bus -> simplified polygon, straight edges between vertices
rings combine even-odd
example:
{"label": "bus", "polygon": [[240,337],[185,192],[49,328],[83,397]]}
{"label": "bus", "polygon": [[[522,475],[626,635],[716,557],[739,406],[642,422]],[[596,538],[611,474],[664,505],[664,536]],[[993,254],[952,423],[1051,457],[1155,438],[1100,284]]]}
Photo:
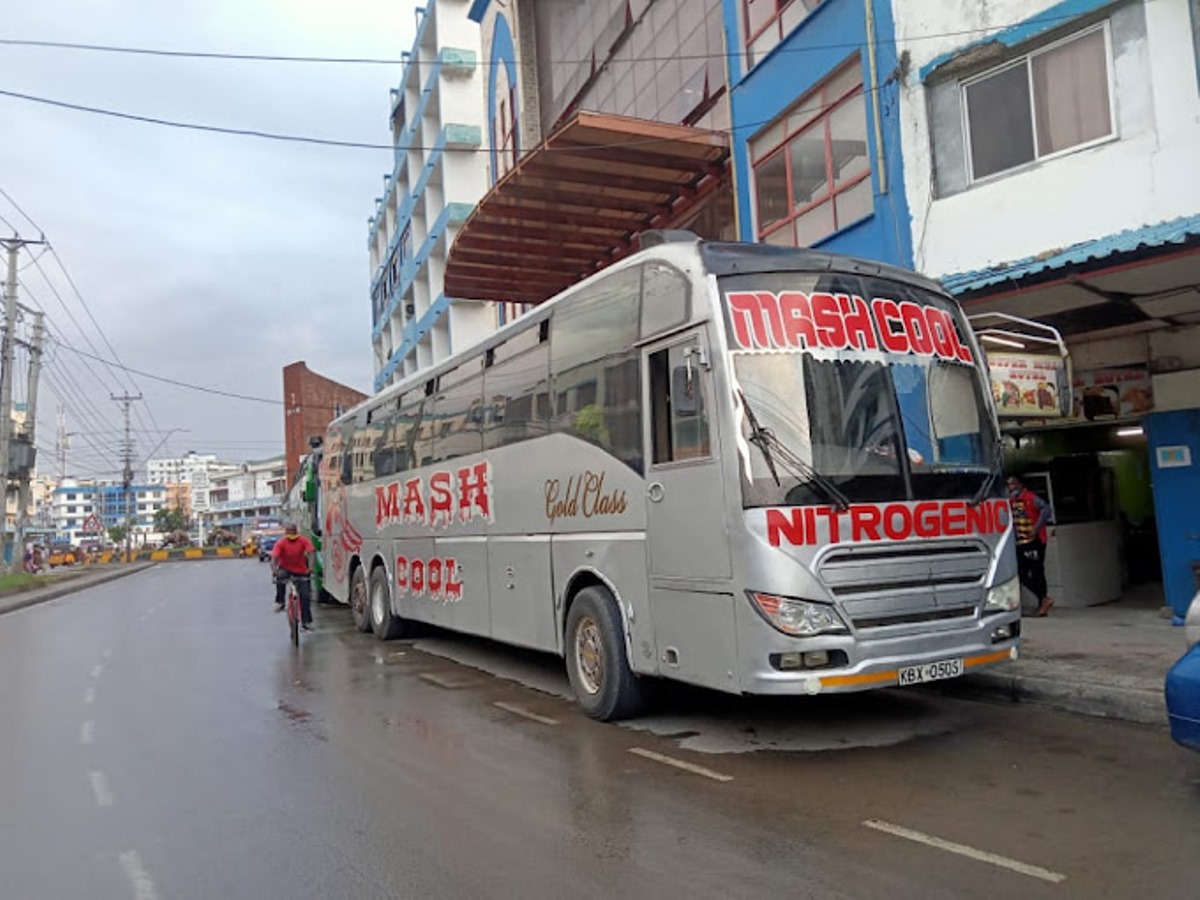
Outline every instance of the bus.
{"label": "bus", "polygon": [[543,303],[477,345],[386,389],[335,420],[327,431],[323,468],[326,589],[351,608],[357,627],[387,641],[417,621],[560,655],[579,705],[594,719],[635,716],[653,679],[671,679],[738,694],[817,695],[946,679],[1017,657],[1021,598],[995,413],[984,358],[959,306],[936,283],[899,268],[810,250],[707,241],[672,231],[643,238],[641,249]]}
{"label": "bus", "polygon": [[299,533],[308,538],[316,550],[312,575],[313,598],[320,600],[326,599],[323,580],[322,527],[322,516],[319,474],[322,456],[322,449],[318,441],[313,441],[311,452],[303,457],[293,482],[283,500],[282,513],[284,524],[296,524]]}

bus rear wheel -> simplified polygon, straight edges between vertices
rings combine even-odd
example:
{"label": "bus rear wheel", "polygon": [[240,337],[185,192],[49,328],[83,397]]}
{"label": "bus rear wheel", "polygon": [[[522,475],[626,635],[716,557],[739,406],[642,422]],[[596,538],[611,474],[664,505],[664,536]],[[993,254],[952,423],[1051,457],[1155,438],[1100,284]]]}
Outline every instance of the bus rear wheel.
{"label": "bus rear wheel", "polygon": [[371,626],[377,638],[386,641],[401,637],[405,620],[394,614],[391,607],[389,579],[385,568],[381,565],[373,569],[370,580],[370,604]]}
{"label": "bus rear wheel", "polygon": [[589,717],[602,721],[608,721],[636,716],[645,706],[646,684],[632,672],[627,657],[620,616],[615,601],[610,592],[600,586],[589,586],[580,591],[572,604],[567,617],[565,648],[568,677],[577,702]]}
{"label": "bus rear wheel", "polygon": [[371,631],[371,623],[367,579],[363,568],[360,564],[354,570],[350,578],[349,602],[355,627],[361,632],[366,633]]}

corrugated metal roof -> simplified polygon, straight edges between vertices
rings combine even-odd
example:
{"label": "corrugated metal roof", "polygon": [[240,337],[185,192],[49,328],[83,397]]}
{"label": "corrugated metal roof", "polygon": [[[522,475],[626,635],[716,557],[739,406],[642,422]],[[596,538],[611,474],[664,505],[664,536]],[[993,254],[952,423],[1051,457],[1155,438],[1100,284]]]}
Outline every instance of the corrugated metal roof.
{"label": "corrugated metal roof", "polygon": [[1006,282],[1015,282],[1043,272],[1102,259],[1113,255],[1174,244],[1183,244],[1200,236],[1200,215],[1172,220],[1138,229],[1127,230],[1113,235],[1046,252],[1020,260],[984,269],[944,276],[941,281],[950,294],[963,294]]}

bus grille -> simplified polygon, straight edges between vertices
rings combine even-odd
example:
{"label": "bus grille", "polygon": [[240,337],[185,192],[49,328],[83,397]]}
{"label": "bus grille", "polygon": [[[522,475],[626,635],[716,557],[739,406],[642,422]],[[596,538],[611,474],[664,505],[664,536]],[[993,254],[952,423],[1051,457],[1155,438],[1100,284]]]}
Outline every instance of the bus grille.
{"label": "bus grille", "polygon": [[858,548],[844,547],[830,552],[819,563],[818,572],[823,582],[840,602],[855,627],[859,629],[911,625],[973,617],[982,601],[990,557],[987,547],[976,542],[949,542],[932,546],[890,545]]}

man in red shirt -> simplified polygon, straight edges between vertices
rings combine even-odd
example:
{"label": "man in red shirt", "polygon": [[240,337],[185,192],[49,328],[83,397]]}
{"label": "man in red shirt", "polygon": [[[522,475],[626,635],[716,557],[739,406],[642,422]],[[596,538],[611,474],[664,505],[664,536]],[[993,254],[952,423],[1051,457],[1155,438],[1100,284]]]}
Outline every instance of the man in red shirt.
{"label": "man in red shirt", "polygon": [[1013,524],[1016,535],[1018,563],[1020,582],[1036,596],[1039,604],[1033,615],[1037,617],[1047,616],[1054,601],[1049,597],[1044,565],[1045,561],[1047,538],[1047,527],[1051,520],[1051,511],[1049,505],[1026,485],[1018,476],[1009,476],[1007,483],[1012,511]]}
{"label": "man in red shirt", "polygon": [[301,602],[302,626],[305,630],[311,630],[311,616],[310,557],[316,550],[307,538],[298,534],[297,525],[288,523],[285,528],[285,536],[276,543],[271,552],[271,560],[276,589],[276,612],[284,610],[287,580],[291,579],[295,585]]}

